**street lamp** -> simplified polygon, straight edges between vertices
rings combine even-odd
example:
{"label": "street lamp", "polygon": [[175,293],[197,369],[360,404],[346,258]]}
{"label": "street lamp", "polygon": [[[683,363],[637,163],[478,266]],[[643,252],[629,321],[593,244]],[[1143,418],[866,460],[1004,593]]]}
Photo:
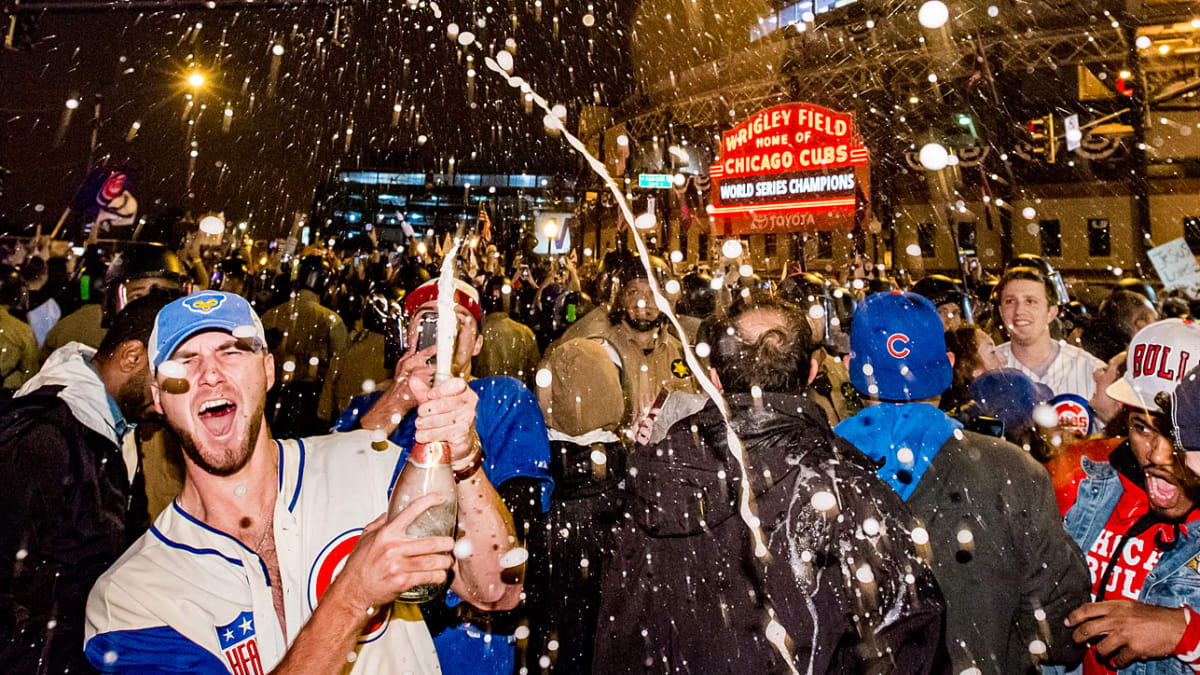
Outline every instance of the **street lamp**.
{"label": "street lamp", "polygon": [[209,215],[202,218],[199,223],[199,230],[204,233],[215,236],[221,234],[225,228],[225,222],[219,215]]}
{"label": "street lamp", "polygon": [[193,71],[188,75],[187,80],[188,84],[193,88],[201,88],[205,83],[206,79],[202,72]]}
{"label": "street lamp", "polygon": [[543,233],[547,239],[555,239],[559,232],[559,225],[555,219],[550,219],[543,224]]}

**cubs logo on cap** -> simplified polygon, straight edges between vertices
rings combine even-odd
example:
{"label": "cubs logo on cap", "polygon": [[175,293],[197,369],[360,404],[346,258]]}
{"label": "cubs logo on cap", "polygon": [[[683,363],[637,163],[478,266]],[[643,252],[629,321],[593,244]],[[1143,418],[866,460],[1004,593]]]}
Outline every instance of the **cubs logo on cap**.
{"label": "cubs logo on cap", "polygon": [[1123,404],[1153,412],[1162,412],[1155,398],[1160,394],[1171,394],[1188,370],[1200,362],[1200,326],[1191,321],[1172,318],[1149,324],[1135,335],[1127,351],[1127,367],[1125,375],[1107,388],[1107,395]]}
{"label": "cubs logo on cap", "polygon": [[216,294],[206,294],[202,293],[195,296],[184,303],[184,307],[194,312],[201,314],[208,314],[218,309],[224,301],[224,296]]}
{"label": "cubs logo on cap", "polygon": [[890,355],[896,358],[903,358],[909,355],[911,350],[906,346],[910,341],[907,335],[901,333],[897,333],[890,336],[887,341],[887,349]]}
{"label": "cubs logo on cap", "polygon": [[1094,416],[1086,400],[1076,394],[1061,394],[1048,401],[1056,415],[1059,425],[1081,436],[1085,437],[1091,434]]}

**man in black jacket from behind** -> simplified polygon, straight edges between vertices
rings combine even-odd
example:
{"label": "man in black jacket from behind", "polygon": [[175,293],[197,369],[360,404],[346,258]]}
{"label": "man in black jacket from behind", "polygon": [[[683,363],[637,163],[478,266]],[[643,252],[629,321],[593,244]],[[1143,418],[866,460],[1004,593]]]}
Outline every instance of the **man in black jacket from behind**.
{"label": "man in black jacket from behind", "polygon": [[[133,301],[119,313],[98,350],[74,342],[57,349],[35,377],[0,411],[0,565],[0,660],[6,673],[94,673],[83,655],[84,609],[89,590],[97,578],[145,528],[145,504],[130,504],[143,491],[133,485],[138,474],[137,454],[128,435],[134,423],[153,411],[146,349],[157,313],[171,298],[155,294]],[[132,452],[123,454],[122,445],[128,439]]]}
{"label": "man in black jacket from behind", "polygon": [[948,607],[946,645],[956,673],[972,672],[982,675],[1019,675],[1039,672],[1042,664],[1068,664],[1082,656],[1064,621],[1070,612],[1089,599],[1089,577],[1083,555],[1064,530],[1048,473],[1025,451],[1003,440],[970,432],[935,406],[950,384],[952,363],[946,351],[942,322],[931,302],[915,293],[874,293],[858,306],[851,331],[850,380],[870,406],[836,426],[834,431],[877,463],[877,473],[923,523],[923,545]]}
{"label": "man in black jacket from behind", "polygon": [[[776,299],[755,298],[735,304],[728,317],[707,331],[714,376],[727,397],[734,430],[745,446],[754,505],[768,553],[758,557],[750,529],[739,515],[740,470],[731,453],[725,423],[714,403],[674,424],[663,442],[634,449],[630,461],[625,522],[617,532],[612,561],[604,571],[593,671],[611,673],[787,673],[919,673],[944,671],[942,598],[930,571],[914,550],[909,513],[897,496],[880,481],[862,455],[834,436],[820,408],[803,393],[816,370],[811,331],[801,311]],[[786,630],[790,667],[774,643],[781,643]]]}

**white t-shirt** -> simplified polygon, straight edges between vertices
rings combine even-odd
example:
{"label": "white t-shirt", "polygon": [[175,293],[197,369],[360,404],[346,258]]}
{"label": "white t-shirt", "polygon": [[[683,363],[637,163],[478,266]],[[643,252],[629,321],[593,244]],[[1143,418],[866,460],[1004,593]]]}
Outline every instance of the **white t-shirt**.
{"label": "white t-shirt", "polygon": [[1044,376],[1040,376],[1019,362],[1013,355],[1011,341],[996,346],[997,353],[1004,362],[1005,367],[1018,369],[1033,380],[1049,387],[1055,395],[1070,393],[1081,396],[1086,400],[1090,400],[1095,390],[1094,371],[1106,365],[1093,355],[1078,347],[1059,341],[1059,353],[1046,372]]}
{"label": "white t-shirt", "polygon": [[[363,526],[386,510],[389,482],[398,459],[398,446],[381,452],[372,450],[369,432],[362,431],[278,442],[280,478],[273,527],[283,585],[287,636],[283,634],[274,608],[269,578],[262,559],[238,540],[203,523],[181,509],[176,501],[157,518],[154,524],[95,584],[88,599],[84,650],[92,664],[106,672],[175,672],[261,675],[277,665],[356,543]],[[432,639],[416,606],[398,602],[377,612],[362,633],[349,673],[356,675],[433,674],[441,672]]]}

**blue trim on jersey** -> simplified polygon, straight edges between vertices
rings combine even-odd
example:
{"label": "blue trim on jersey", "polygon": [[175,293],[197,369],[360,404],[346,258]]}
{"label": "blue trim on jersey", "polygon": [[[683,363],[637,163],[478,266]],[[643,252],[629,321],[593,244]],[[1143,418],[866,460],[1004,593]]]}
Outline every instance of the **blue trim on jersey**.
{"label": "blue trim on jersey", "polygon": [[166,546],[197,555],[215,555],[236,566],[244,567],[242,561],[227,556],[214,549],[202,549],[189,546],[169,539],[156,527],[152,525],[148,530],[154,535]]}
{"label": "blue trim on jersey", "polygon": [[283,445],[280,440],[275,440],[279,451],[278,472],[278,491],[282,492],[284,484],[284,464],[285,466],[284,458]]}
{"label": "blue trim on jersey", "polygon": [[[297,480],[292,498],[288,508],[289,512],[293,512],[294,508],[297,504],[302,484],[306,453],[303,440],[297,439],[300,452]],[[282,469],[281,474],[282,477]]]}
{"label": "blue trim on jersey", "polygon": [[234,537],[208,525],[184,511],[176,499],[172,504],[176,511],[186,519],[203,529],[220,536],[227,538],[250,553],[260,562],[264,578],[268,587],[272,585],[267,567],[261,557],[254,551]]}
{"label": "blue trim on jersey", "polygon": [[99,634],[88,640],[85,646],[85,655],[92,666],[104,673],[195,673],[203,675],[229,675],[228,665],[215,655],[168,626],[151,628],[107,632]]}

